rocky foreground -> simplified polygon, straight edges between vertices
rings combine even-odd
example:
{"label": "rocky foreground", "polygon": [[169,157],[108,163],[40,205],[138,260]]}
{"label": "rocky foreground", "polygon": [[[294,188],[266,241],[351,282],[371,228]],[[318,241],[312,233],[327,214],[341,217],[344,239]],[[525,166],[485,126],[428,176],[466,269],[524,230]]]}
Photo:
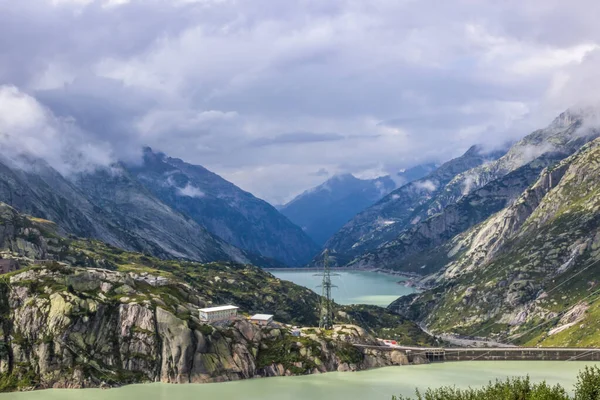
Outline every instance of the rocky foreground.
{"label": "rocky foreground", "polygon": [[354,325],[336,326],[334,330],[303,329],[301,337],[292,336],[289,326],[259,327],[242,318],[216,326],[202,324],[196,317],[199,299],[189,285],[145,273],[125,272],[68,267],[56,265],[30,269],[5,276],[0,286],[0,389],[4,391],[46,388],[74,388],[110,386],[138,382],[193,383],[230,381],[248,378],[356,370],[409,363],[401,352],[358,351],[351,343],[375,344],[376,340],[363,329]]}

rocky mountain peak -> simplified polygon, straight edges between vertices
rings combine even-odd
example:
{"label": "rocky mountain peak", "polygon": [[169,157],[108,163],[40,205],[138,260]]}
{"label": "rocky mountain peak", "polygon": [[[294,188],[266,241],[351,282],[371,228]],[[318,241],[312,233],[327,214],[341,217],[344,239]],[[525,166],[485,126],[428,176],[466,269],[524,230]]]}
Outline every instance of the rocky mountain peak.
{"label": "rocky mountain peak", "polygon": [[277,260],[288,265],[298,266],[307,262],[320,248],[300,229],[282,215],[271,205],[234,185],[220,176],[199,165],[195,165],[146,148],[143,165],[132,165],[128,167],[129,172],[151,193],[168,206],[202,226],[221,239],[239,248]]}

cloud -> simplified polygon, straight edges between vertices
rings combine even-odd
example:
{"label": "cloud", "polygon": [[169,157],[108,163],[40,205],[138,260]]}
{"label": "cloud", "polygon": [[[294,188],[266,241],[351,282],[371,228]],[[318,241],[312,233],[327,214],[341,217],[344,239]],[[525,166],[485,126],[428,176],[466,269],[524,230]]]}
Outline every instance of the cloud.
{"label": "cloud", "polygon": [[177,193],[182,196],[184,196],[196,198],[200,198],[205,196],[205,193],[198,188],[188,183],[185,187],[181,188],[177,188]]}
{"label": "cloud", "polygon": [[423,181],[417,181],[413,183],[414,188],[420,191],[434,192],[437,188],[438,187],[436,183],[430,180],[427,180]]}
{"label": "cloud", "polygon": [[[600,13],[600,3],[592,0],[548,0],[485,2],[468,0],[436,1],[357,0],[291,2],[214,0],[58,0],[18,1],[0,0],[3,11],[0,15],[0,82],[13,87],[44,111],[40,130],[19,145],[52,158],[53,165],[72,165],[59,159],[72,153],[62,150],[71,145],[94,163],[113,158],[134,160],[144,144],[191,162],[201,164],[260,196],[279,204],[324,180],[313,173],[319,170],[363,176],[379,170],[382,175],[424,162],[444,161],[465,151],[472,144],[481,143],[492,149],[548,124],[558,114],[574,104],[598,102],[600,29],[595,16]],[[53,136],[59,150],[45,153],[34,142]]]}
{"label": "cloud", "polygon": [[301,132],[295,132],[280,135],[268,138],[261,138],[251,141],[250,145],[259,147],[282,144],[295,144],[310,143],[327,142],[343,140],[344,136],[334,133],[323,133]]}
{"label": "cloud", "polygon": [[311,175],[321,177],[327,177],[330,175],[326,168],[320,168],[320,169],[312,173],[311,174]]}
{"label": "cloud", "polygon": [[23,162],[23,157],[30,156],[43,159],[60,172],[67,175],[73,172],[84,171],[101,166],[109,166],[114,160],[111,148],[107,143],[99,141],[94,137],[79,128],[69,118],[59,118],[32,97],[22,92],[14,86],[0,86],[0,146],[4,157],[23,168],[27,168],[28,164]]}

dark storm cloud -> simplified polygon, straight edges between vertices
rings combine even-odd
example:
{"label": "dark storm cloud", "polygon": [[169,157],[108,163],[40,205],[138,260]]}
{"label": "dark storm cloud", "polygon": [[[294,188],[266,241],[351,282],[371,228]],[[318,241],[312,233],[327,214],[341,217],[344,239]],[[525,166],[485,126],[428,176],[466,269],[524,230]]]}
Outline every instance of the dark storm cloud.
{"label": "dark storm cloud", "polygon": [[[314,171],[375,176],[426,161],[440,161],[456,155],[474,143],[497,146],[547,124],[559,111],[580,101],[597,101],[600,31],[596,16],[600,13],[600,3],[590,0],[510,0],[499,2],[466,0],[438,1],[432,0],[306,1],[165,0],[0,0],[0,127],[8,135],[7,149],[20,145],[32,153],[47,140],[53,140],[52,154],[64,154],[67,148],[90,154],[90,164],[137,157],[143,144],[215,170],[248,190],[279,204],[325,178]],[[52,157],[51,163],[61,164],[60,157]]]}

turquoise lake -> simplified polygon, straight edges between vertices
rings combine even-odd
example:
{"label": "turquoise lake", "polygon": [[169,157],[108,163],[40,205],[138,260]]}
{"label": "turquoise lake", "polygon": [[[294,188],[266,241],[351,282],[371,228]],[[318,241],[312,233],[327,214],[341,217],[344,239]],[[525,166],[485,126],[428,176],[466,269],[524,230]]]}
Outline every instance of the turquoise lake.
{"label": "turquoise lake", "polygon": [[[332,277],[332,283],[338,287],[332,289],[332,295],[335,301],[339,304],[368,304],[382,306],[386,306],[401,296],[414,293],[416,289],[407,287],[403,284],[397,282],[405,282],[407,278],[399,276],[373,272],[363,271],[345,271],[339,272],[335,271],[336,275]],[[271,273],[280,279],[289,281],[308,288],[320,294],[320,288],[316,287],[321,283],[322,277],[316,276],[317,272],[313,271],[272,271]]]}
{"label": "turquoise lake", "polygon": [[391,400],[392,395],[412,395],[417,387],[421,389],[447,385],[454,385],[460,387],[479,386],[484,385],[491,380],[528,375],[536,382],[544,380],[552,384],[560,384],[570,391],[575,382],[578,371],[586,365],[593,365],[593,363],[556,361],[472,361],[412,366],[392,367],[360,372],[333,373],[296,377],[264,378],[233,382],[210,384],[189,384],[177,385],[157,383],[125,386],[121,388],[104,390],[96,389],[65,390],[61,389],[32,392],[0,394],[0,400],[173,400],[316,400],[320,399],[335,400]]}

